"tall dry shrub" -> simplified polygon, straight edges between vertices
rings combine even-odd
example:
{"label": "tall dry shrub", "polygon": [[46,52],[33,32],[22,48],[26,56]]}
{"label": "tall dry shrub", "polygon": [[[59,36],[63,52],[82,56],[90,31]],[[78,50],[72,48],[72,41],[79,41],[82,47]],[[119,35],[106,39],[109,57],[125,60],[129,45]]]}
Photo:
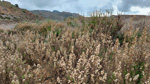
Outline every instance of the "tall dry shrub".
{"label": "tall dry shrub", "polygon": [[7,31],[0,33],[0,67],[1,65],[0,72],[0,83],[3,84],[32,84],[30,83],[37,84],[53,84],[57,83],[64,84],[86,84],[84,83],[91,84],[137,84],[144,83],[148,84],[150,80],[149,68],[150,62],[149,49],[149,45],[150,41],[148,31],[146,34],[146,28],[143,32],[140,37],[135,36],[132,41],[125,41],[129,38],[125,38],[120,46],[120,41],[116,35],[116,34],[121,28],[116,25],[118,24],[116,19],[111,17],[103,17],[97,16],[86,19],[80,18],[83,19],[75,22],[84,25],[67,26],[68,24],[64,22],[60,23],[54,22],[44,22],[40,24],[34,24],[31,28],[24,31],[15,30]]}

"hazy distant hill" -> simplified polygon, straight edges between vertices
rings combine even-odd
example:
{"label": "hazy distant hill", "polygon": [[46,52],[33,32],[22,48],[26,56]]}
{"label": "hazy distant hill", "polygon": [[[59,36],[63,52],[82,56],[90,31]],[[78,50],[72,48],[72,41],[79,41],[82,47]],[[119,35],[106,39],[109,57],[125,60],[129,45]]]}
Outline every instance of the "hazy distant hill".
{"label": "hazy distant hill", "polygon": [[31,12],[42,16],[47,19],[59,20],[63,20],[68,17],[76,17],[80,16],[80,15],[76,13],[64,12],[60,12],[56,10],[55,10],[51,12],[52,11],[42,10],[33,10],[35,11],[31,11]]}
{"label": "hazy distant hill", "polygon": [[12,22],[17,21],[32,20],[38,19],[42,19],[42,16],[35,14],[34,14],[31,12],[25,9],[18,8],[20,7],[16,4],[17,5],[13,5],[9,2],[5,1],[4,2],[0,1],[0,23],[3,22],[7,22],[11,21]]}

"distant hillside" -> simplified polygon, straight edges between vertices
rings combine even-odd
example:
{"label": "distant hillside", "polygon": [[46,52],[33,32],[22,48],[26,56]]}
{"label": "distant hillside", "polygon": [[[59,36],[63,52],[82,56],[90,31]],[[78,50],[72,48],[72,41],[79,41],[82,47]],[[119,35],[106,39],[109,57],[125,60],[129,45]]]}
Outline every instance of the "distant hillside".
{"label": "distant hillside", "polygon": [[31,12],[25,9],[18,8],[20,7],[16,4],[17,5],[13,5],[9,2],[6,1],[2,2],[4,1],[0,1],[0,22],[7,21],[16,21],[29,20],[42,19],[42,16],[35,14],[34,14]]}
{"label": "distant hillside", "polygon": [[63,20],[68,17],[76,17],[80,16],[80,15],[76,13],[64,12],[60,12],[56,10],[55,10],[51,12],[52,11],[40,10],[33,10],[35,11],[31,11],[31,12],[42,16],[47,19],[59,20]]}

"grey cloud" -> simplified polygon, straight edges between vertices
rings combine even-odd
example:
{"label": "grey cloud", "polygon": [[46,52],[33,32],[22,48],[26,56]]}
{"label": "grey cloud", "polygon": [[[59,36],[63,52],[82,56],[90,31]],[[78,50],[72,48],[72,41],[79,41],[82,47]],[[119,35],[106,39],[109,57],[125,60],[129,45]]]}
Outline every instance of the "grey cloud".
{"label": "grey cloud", "polygon": [[[36,9],[48,9],[50,10],[54,8],[58,8],[63,10],[62,8],[65,8],[64,10],[66,10],[67,8],[65,8],[65,5],[68,5],[69,4],[71,6],[75,4],[78,2],[78,0],[18,0],[18,2],[22,4],[22,7],[24,7],[30,10],[36,10],[32,8],[36,8]],[[61,7],[64,6],[64,7]]]}
{"label": "grey cloud", "polygon": [[[32,0],[32,1],[33,2],[35,6],[40,7],[51,7],[60,6],[64,4],[70,3],[74,4],[72,3],[79,1],[77,0]],[[28,0],[30,1],[31,1],[31,0]]]}
{"label": "grey cloud", "polygon": [[119,11],[125,12],[129,12],[131,7],[135,6],[142,7],[150,7],[150,0],[122,0],[122,1],[118,6]]}
{"label": "grey cloud", "polygon": [[15,4],[14,1],[18,3],[15,3],[19,5],[19,7],[24,8],[30,10],[51,10],[49,11],[56,10],[63,11],[74,12],[78,13],[79,12],[91,12],[95,10],[103,9],[103,8],[107,9],[112,7],[112,2],[115,2],[115,0],[92,0],[94,1],[88,0],[6,0],[9,1]]}
{"label": "grey cloud", "polygon": [[19,2],[24,4],[25,5],[31,4],[30,5],[31,7],[34,6],[38,8],[43,8],[48,6],[51,7],[57,6],[64,0],[56,0],[58,1],[52,0],[20,0]]}
{"label": "grey cloud", "polygon": [[110,2],[105,5],[101,7],[102,12],[105,12],[107,10],[113,9],[113,4],[114,3]]}

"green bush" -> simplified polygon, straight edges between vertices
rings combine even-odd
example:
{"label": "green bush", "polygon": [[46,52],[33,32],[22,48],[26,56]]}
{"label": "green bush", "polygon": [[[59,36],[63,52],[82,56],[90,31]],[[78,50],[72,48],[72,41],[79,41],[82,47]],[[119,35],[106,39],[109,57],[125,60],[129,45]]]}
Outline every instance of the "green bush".
{"label": "green bush", "polygon": [[17,4],[15,4],[15,7],[19,8],[19,5]]}

